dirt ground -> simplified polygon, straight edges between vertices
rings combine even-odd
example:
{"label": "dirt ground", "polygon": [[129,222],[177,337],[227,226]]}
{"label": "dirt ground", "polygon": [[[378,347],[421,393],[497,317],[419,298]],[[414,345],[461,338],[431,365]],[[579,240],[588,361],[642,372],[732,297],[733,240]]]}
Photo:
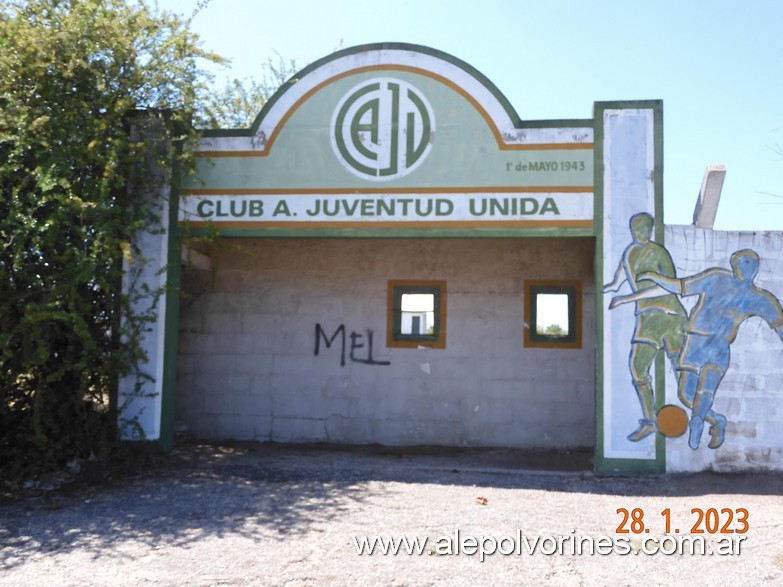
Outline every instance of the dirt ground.
{"label": "dirt ground", "polygon": [[[241,444],[219,445],[193,443],[179,445],[173,454],[147,473],[107,486],[0,503],[0,586],[10,585],[564,585],[783,584],[783,474],[763,474],[598,478],[589,471],[589,456],[583,453],[557,455],[511,451],[442,451]],[[420,539],[421,554],[357,554],[363,536]],[[680,536],[701,537],[712,554],[670,554]],[[698,522],[695,508],[705,512],[704,520]],[[692,534],[693,527],[715,533]],[[667,516],[671,538],[664,538]]]}

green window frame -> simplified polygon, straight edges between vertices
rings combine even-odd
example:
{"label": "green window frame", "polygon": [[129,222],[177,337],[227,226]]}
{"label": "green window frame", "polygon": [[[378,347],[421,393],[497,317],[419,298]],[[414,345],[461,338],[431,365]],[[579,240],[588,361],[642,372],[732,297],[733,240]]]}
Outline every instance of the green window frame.
{"label": "green window frame", "polygon": [[[387,288],[387,347],[394,348],[414,348],[420,346],[443,349],[446,345],[446,282],[438,280],[389,280]],[[403,326],[405,322],[402,297],[406,295],[418,296],[423,295],[432,295],[432,310],[425,313],[431,314],[432,324],[428,325],[427,332],[421,333],[405,332]]]}
{"label": "green window frame", "polygon": [[[526,280],[524,284],[525,293],[524,306],[524,347],[578,349],[582,347],[582,305],[581,282],[575,281],[560,281]],[[567,312],[567,323],[565,327],[565,333],[560,329],[551,329],[550,333],[546,331],[549,324],[544,324],[548,312],[544,304],[546,299],[541,296],[566,296],[565,309],[559,301],[561,318],[563,311]]]}

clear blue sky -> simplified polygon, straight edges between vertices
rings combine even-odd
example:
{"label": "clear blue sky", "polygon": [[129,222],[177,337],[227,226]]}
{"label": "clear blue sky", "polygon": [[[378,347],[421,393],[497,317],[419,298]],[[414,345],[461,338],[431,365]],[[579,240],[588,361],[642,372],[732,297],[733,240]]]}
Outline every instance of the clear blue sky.
{"label": "clear blue sky", "polygon": [[[663,99],[664,103],[664,184],[665,222],[689,225],[706,165],[723,164],[728,168],[715,228],[727,230],[783,230],[783,153],[783,105],[783,0],[672,0],[490,0],[472,1],[450,0],[212,0],[193,20],[193,29],[202,36],[204,46],[232,60],[231,68],[217,72],[219,85],[229,77],[260,77],[260,66],[276,53],[302,67],[341,48],[375,42],[406,42],[424,45],[449,53],[478,69],[500,89],[523,120],[591,118],[595,100]],[[159,7],[190,16],[198,0],[159,0]]]}

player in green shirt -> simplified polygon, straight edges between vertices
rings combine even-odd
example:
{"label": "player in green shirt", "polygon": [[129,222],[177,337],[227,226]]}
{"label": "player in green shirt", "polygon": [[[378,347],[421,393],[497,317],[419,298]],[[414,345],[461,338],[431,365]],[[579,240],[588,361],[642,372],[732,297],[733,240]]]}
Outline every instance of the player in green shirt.
{"label": "player in green shirt", "polygon": [[675,371],[685,335],[687,315],[678,297],[649,281],[639,279],[640,274],[650,272],[676,278],[676,273],[672,259],[665,247],[650,240],[655,220],[649,213],[638,213],[630,218],[630,228],[632,241],[626,248],[616,270],[613,281],[603,287],[603,292],[618,291],[625,281],[630,285],[631,293],[614,297],[609,307],[611,309],[621,304],[635,302],[636,325],[632,339],[629,365],[633,384],[642,407],[642,418],[637,429],[628,436],[629,440],[636,442],[655,432],[655,404],[650,369],[658,353],[663,350],[670,360]]}

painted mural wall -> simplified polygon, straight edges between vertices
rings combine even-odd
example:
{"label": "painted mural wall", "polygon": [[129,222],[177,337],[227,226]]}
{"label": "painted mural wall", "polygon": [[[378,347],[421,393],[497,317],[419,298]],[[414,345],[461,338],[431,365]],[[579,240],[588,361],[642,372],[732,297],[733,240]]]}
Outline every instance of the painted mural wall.
{"label": "painted mural wall", "polygon": [[[783,411],[783,368],[783,308],[775,292],[783,292],[781,241],[780,233],[730,233],[680,226],[666,226],[665,246],[652,240],[653,217],[646,213],[636,213],[629,219],[630,242],[624,251],[613,280],[602,287],[609,299],[608,310],[614,312],[627,305],[624,316],[627,323],[633,315],[634,329],[629,342],[628,379],[638,401],[638,424],[626,417],[627,442],[638,443],[649,437],[666,437],[666,471],[777,469],[783,468],[783,443],[778,431]],[[655,359],[665,357],[665,406],[655,399]]]}
{"label": "painted mural wall", "polygon": [[[214,287],[208,272],[184,270],[178,361],[177,417],[197,437],[250,439],[281,442],[326,442],[399,445],[495,446],[535,448],[587,447],[594,443],[594,346],[593,239],[244,239],[212,253],[217,272]],[[448,325],[445,348],[388,348],[386,342],[388,279],[430,279],[434,277],[447,281]],[[544,279],[581,279],[585,329],[580,349],[525,348],[523,344],[524,313],[523,282],[531,276]]]}
{"label": "painted mural wall", "polygon": [[[667,461],[669,471],[768,469],[783,470],[783,344],[781,340],[783,317],[779,300],[783,297],[783,232],[727,232],[698,229],[692,226],[666,226],[666,243],[688,294],[682,300],[690,315],[687,341],[697,337],[718,339],[704,343],[692,343],[688,354],[703,359],[701,372],[705,381],[702,394],[713,392],[708,416],[696,450],[689,431],[667,441]],[[677,381],[667,381],[666,403],[687,407],[680,399]],[[694,361],[686,357],[684,367],[692,378]],[[717,420],[717,427],[709,420]]]}

